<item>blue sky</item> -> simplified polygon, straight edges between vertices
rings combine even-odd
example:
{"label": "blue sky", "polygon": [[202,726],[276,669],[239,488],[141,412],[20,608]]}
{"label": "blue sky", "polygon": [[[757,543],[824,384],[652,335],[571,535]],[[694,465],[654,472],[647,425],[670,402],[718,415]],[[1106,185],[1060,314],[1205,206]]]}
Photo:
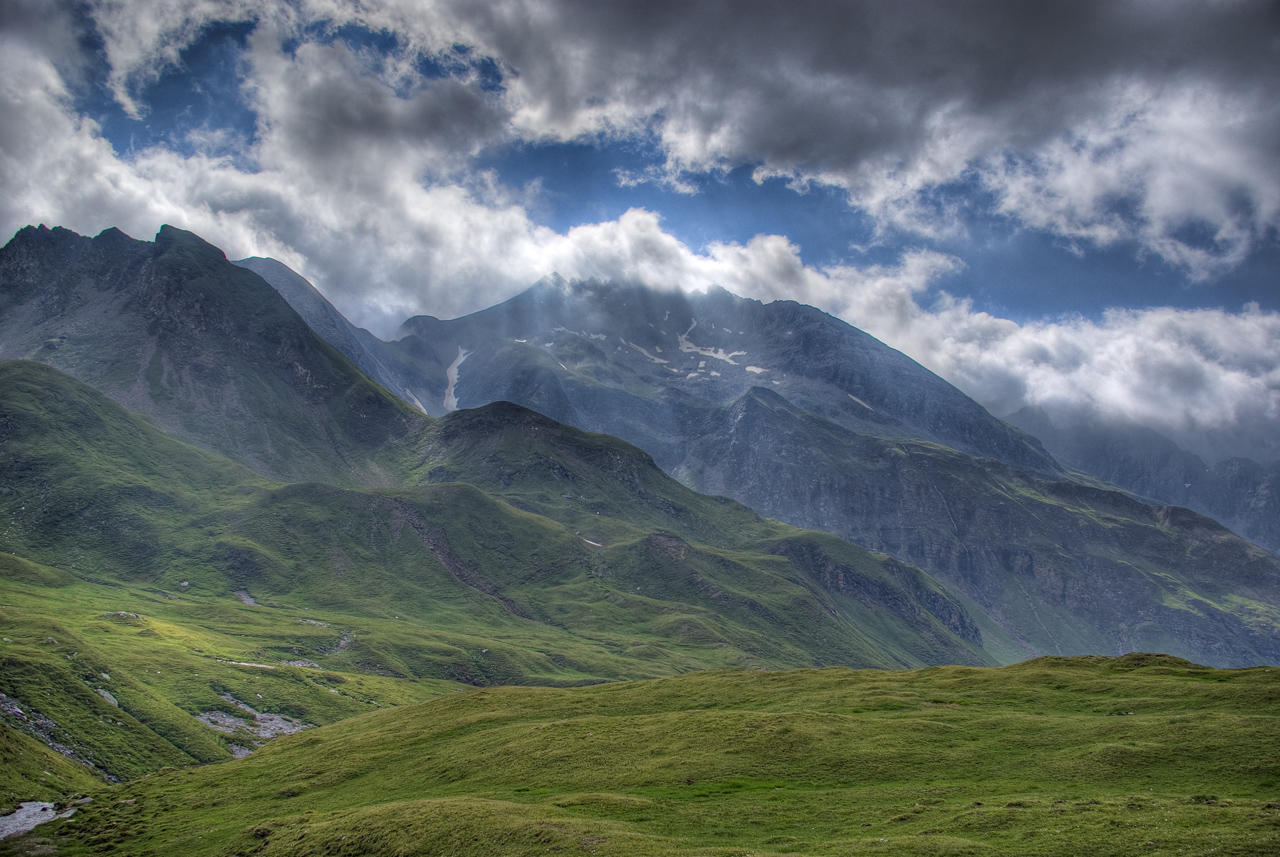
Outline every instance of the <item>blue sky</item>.
{"label": "blue sky", "polygon": [[808,301],[902,349],[1002,414],[1029,405],[1141,422],[1208,449],[1242,425],[1255,437],[1280,421],[1280,149],[1279,14],[1272,3],[979,2],[586,2],[582,0],[495,0],[491,3],[216,0],[196,5],[173,0],[67,3],[12,0],[0,14],[0,108],[4,108],[1,230],[41,221],[91,233],[112,225],[148,238],[164,221],[195,230],[234,257],[271,254],[302,272],[353,320],[387,337],[410,314],[460,315],[503,299],[551,272],[693,290],[719,284],[748,297]]}

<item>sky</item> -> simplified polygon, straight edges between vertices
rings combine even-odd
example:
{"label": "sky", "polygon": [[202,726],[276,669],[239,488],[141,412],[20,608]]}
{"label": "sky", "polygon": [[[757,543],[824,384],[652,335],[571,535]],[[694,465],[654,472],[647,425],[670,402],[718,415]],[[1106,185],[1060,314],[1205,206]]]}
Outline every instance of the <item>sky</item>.
{"label": "sky", "polygon": [[195,231],[232,257],[275,256],[308,278],[351,320],[386,338],[411,314],[451,317],[492,305],[550,274],[696,290],[718,285],[747,297],[812,303],[909,354],[1002,416],[1023,407],[1150,425],[1205,456],[1280,456],[1280,14],[1276,2],[1146,0],[842,2],[838,0],[486,0],[3,0],[0,4],[0,235],[39,222],[93,235],[110,225],[149,239],[164,222]]}

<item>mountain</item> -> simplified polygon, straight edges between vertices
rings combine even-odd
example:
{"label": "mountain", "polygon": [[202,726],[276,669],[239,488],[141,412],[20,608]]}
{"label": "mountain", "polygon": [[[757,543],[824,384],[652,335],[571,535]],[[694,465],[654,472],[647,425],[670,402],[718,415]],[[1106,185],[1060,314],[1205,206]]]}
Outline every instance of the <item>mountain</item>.
{"label": "mountain", "polygon": [[[789,665],[866,658],[875,641],[801,639],[812,622],[776,606],[790,600],[838,617],[843,607],[822,601],[835,593],[852,604],[899,604],[894,620],[911,629],[887,631],[888,664],[974,656],[1013,661],[1029,654],[1161,650],[1219,666],[1280,659],[1277,561],[1207,519],[1071,480],[1033,438],[1005,424],[903,355],[820,311],[786,302],[765,305],[717,291],[695,295],[548,281],[497,307],[454,321],[412,318],[403,338],[382,348],[361,339],[386,367],[419,367],[420,403],[435,411],[508,400],[591,431],[602,429],[640,446],[654,458],[621,473],[612,468],[635,452],[585,459],[580,477],[562,449],[544,451],[530,439],[558,437],[562,429],[520,409],[451,415],[438,424],[391,396],[316,335],[267,282],[189,234],[165,228],[152,245],[109,231],[91,240],[58,230],[25,229],[0,253],[3,347],[63,366],[192,441],[226,454],[263,475],[325,485],[324,514],[290,507],[312,501],[317,489],[280,488],[268,505],[245,512],[246,527],[286,511],[325,531],[281,549],[232,543],[200,559],[279,581],[304,557],[306,568],[334,567],[329,557],[351,554],[330,533],[382,532],[403,514],[385,492],[435,491],[459,482],[473,486],[429,507],[502,519],[491,504],[548,518],[600,553],[596,567],[650,575],[675,556],[691,577],[665,580],[664,597],[693,587],[707,616],[727,610],[751,635],[729,639],[729,649]],[[795,525],[819,528],[894,558],[874,560],[889,589],[848,579],[866,564],[810,537],[801,545],[780,536],[739,544],[714,506],[685,521],[674,512],[690,504],[635,481],[634,473],[658,474],[654,461],[693,488],[724,494]],[[763,570],[761,553],[796,567],[802,592],[772,588],[757,598],[729,579]],[[490,581],[469,595],[541,621],[549,616]],[[416,554],[365,552],[347,565],[383,569],[419,561]],[[494,573],[512,563],[491,544],[474,564]],[[721,630],[674,622],[698,640],[721,640]],[[844,617],[864,631],[876,622],[874,609]],[[332,585],[336,605],[349,608],[350,587]],[[486,438],[503,440],[480,455],[461,456]],[[752,553],[745,573],[725,550]],[[401,596],[389,583],[378,595],[391,603]],[[520,675],[556,672],[524,665]],[[26,556],[56,567],[63,560]]]}
{"label": "mountain", "polygon": [[390,445],[415,430],[420,416],[382,389],[309,328],[281,297],[254,274],[227,262],[223,253],[190,233],[165,226],[152,243],[135,240],[112,228],[91,239],[60,228],[24,227],[0,252],[0,359],[34,359],[60,369],[153,419],[162,429],[243,462],[270,477],[317,478],[376,483],[383,477],[375,457],[363,453]]}
{"label": "mountain", "polygon": [[722,855],[945,854],[1271,854],[1276,843],[1277,715],[1279,681],[1264,669],[1220,673],[1163,656],[1045,659],[999,669],[947,667],[913,671],[708,672],[657,680],[572,689],[500,688],[466,691],[285,737],[245,759],[156,775],[99,793],[71,819],[39,828],[21,845],[61,854],[306,855],[451,855],[483,857],[591,853],[645,857]]}
{"label": "mountain", "polygon": [[1040,437],[1059,460],[1070,467],[1144,497],[1162,502],[1185,506],[1215,518],[1243,536],[1275,553],[1280,553],[1280,460],[1267,464],[1236,456],[1220,459],[1211,464],[1157,432],[1146,427],[1105,422],[1080,415],[1070,418],[1052,417],[1042,409],[1025,408],[1007,418],[1014,424]]}
{"label": "mountain", "polygon": [[449,322],[419,316],[406,321],[394,350],[409,355],[443,391],[441,406],[450,395],[448,374],[441,378],[438,367],[458,361],[451,393],[459,408],[517,393],[521,402],[532,394],[547,416],[625,437],[648,428],[659,464],[672,470],[679,466],[685,436],[681,423],[706,402],[726,403],[759,385],[773,390],[798,405],[848,428],[887,437],[922,438],[1038,472],[1058,473],[1059,468],[1034,439],[999,421],[951,385],[866,334],[811,307],[787,301],[764,304],[717,290],[697,295],[618,285],[548,280],[495,307]]}
{"label": "mountain", "polygon": [[[400,485],[384,490],[268,481],[236,463],[168,437],[97,392],[46,365],[17,361],[0,363],[0,517],[5,553],[0,555],[1,625],[0,724],[55,745],[107,776],[127,779],[158,767],[211,761],[253,745],[255,732],[243,725],[224,738],[204,725],[243,716],[246,705],[298,726],[325,723],[386,704],[424,698],[447,684],[577,684],[717,667],[774,667],[835,664],[893,667],[938,663],[990,663],[974,620],[943,588],[915,568],[835,539],[763,519],[734,502],[700,496],[661,473],[645,454],[613,438],[588,435],[508,403],[454,414],[424,428],[403,458]],[[102,731],[103,716],[118,727]]]}
{"label": "mountain", "polygon": [[927,570],[962,598],[982,624],[988,649],[1007,662],[1034,654],[1160,650],[1218,665],[1275,661],[1280,590],[1273,559],[1208,519],[1072,480],[1036,440],[998,420],[934,374],[864,333],[811,307],[783,301],[765,305],[720,291],[694,295],[632,287],[548,280],[495,307],[455,320],[413,317],[381,351],[400,366],[418,366],[424,405],[436,412],[501,400],[514,401],[570,424],[619,436],[647,450],[664,469],[697,490],[729,496],[778,520],[827,531]]}

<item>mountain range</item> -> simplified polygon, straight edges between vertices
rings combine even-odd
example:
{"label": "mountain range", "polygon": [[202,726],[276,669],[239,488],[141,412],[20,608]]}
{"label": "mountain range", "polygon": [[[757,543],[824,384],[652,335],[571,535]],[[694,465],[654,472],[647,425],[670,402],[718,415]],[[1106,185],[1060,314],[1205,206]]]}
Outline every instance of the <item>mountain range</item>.
{"label": "mountain range", "polygon": [[256,743],[248,725],[217,739],[201,722],[244,717],[243,705],[312,725],[461,684],[577,684],[717,667],[879,666],[993,662],[972,614],[938,582],[909,564],[832,537],[770,521],[731,500],[698,495],[662,472],[644,452],[612,437],[584,433],[514,404],[498,403],[431,419],[391,396],[311,331],[270,287],[191,234],[167,229],[151,244],[110,231],[90,240],[61,230],[29,230],[0,252],[4,356],[36,357],[0,363],[0,557],[4,583],[3,730],[60,746],[108,777],[127,778],[160,765],[216,759]]}
{"label": "mountain range", "polygon": [[[918,565],[946,584],[986,622],[987,646],[1005,661],[1036,654],[1157,648],[1220,664],[1226,650],[1208,651],[1226,614],[1237,612],[1255,630],[1271,596],[1230,583],[1241,568],[1275,561],[1212,522],[1126,482],[1124,493],[1094,479],[1070,475],[1035,437],[1001,422],[949,384],[861,331],[810,307],[788,302],[764,304],[719,291],[695,295],[626,286],[546,280],[501,305],[458,319],[412,318],[389,343],[354,327],[301,277],[273,260],[253,259],[237,263],[262,274],[312,326],[405,400],[431,414],[507,399],[584,429],[610,433],[642,447],[665,470],[697,490],[733,497],[758,511],[799,526],[821,529]],[[1275,526],[1262,491],[1249,520]],[[1087,471],[1074,456],[1067,466]]]}
{"label": "mountain range", "polygon": [[[569,721],[560,709],[603,705],[582,727],[647,737],[736,699],[713,728],[752,734],[766,717],[781,771],[804,770],[833,790],[850,784],[817,772],[810,698],[829,741],[863,713],[921,708],[921,728],[1000,723],[980,740],[1003,746],[1046,712],[1079,734],[1095,734],[1099,718],[1151,703],[1165,713],[1134,731],[1114,732],[1089,758],[1137,764],[1129,743],[1164,749],[1185,719],[1175,709],[1191,700],[1236,740],[1254,741],[1271,722],[1221,712],[1273,704],[1269,670],[1219,674],[1173,658],[1051,659],[1006,671],[927,670],[884,680],[839,673],[786,674],[778,687],[708,670],[1004,664],[1035,655],[1161,650],[1202,663],[1230,667],[1280,662],[1280,560],[1207,517],[1090,479],[902,354],[809,306],[743,300],[721,290],[699,295],[549,278],[501,305],[458,319],[410,318],[392,343],[354,327],[304,279],[272,259],[232,261],[195,235],[165,226],[151,243],[111,229],[91,238],[58,228],[26,228],[0,252],[0,803],[98,790],[102,779],[140,782],[132,797],[90,811],[62,844],[79,854],[108,848],[297,854],[306,822],[265,818],[245,828],[258,809],[207,813],[219,800],[170,802],[176,783],[231,794],[259,763],[137,779],[146,773],[249,755],[293,779],[258,802],[280,813],[303,791],[334,807],[331,846],[341,852],[353,830],[343,777],[364,777],[328,741],[388,760],[433,717],[430,734],[465,736],[481,722],[468,706],[512,706],[534,758],[576,759],[537,737]],[[591,761],[546,785],[559,808],[530,822],[515,804],[439,804],[445,839],[472,828],[449,808],[491,819],[460,853],[501,853],[508,834],[541,843],[582,805],[649,853],[685,853],[678,840],[644,838],[650,786],[729,776],[765,789],[773,776],[738,768],[733,745],[709,741],[692,767],[668,759],[614,796],[580,797],[613,775]],[[462,687],[587,685],[700,672],[679,685],[647,682],[601,695],[459,697],[402,708]],[[465,739],[430,776],[515,797],[501,771],[457,778],[480,757]],[[379,785],[368,828],[396,839],[406,816]],[[1255,797],[1270,774],[1232,761],[1221,778]],[[282,739],[280,755],[253,752],[274,737],[317,727],[327,738]],[[425,789],[417,765],[394,764],[409,796]],[[1142,773],[1183,789],[1188,773],[1143,764]],[[170,820],[156,827],[125,810],[140,800]],[[1015,764],[1055,779],[1071,766],[1022,759]],[[1000,787],[1018,807],[1034,805],[1012,780]],[[919,765],[918,751],[902,745],[893,765]],[[1196,689],[1236,678],[1228,696]],[[1103,789],[1138,789],[1127,773]],[[1218,760],[1215,738],[1196,751]]]}
{"label": "mountain range", "polygon": [[[564,424],[619,437],[648,453],[647,460],[697,491],[722,495],[794,526],[823,530],[930,575],[968,618],[953,626],[997,662],[1041,654],[1159,650],[1217,665],[1255,663],[1279,656],[1276,557],[1181,507],[1154,504],[1067,473],[1034,437],[997,419],[943,380],[864,333],[809,306],[744,300],[718,289],[702,294],[550,279],[495,307],[459,319],[411,318],[395,342],[384,342],[351,325],[303,279],[271,259],[229,263],[222,252],[189,233],[164,226],[153,242],[136,241],[113,229],[89,239],[66,230],[28,227],[0,251],[0,357],[36,360],[57,368],[153,420],[158,428],[235,460],[267,479],[326,484],[348,490],[394,491],[432,482],[466,482],[518,506],[572,525],[584,540],[604,543],[593,519],[569,502],[510,495],[512,484],[576,481],[553,454],[496,470],[491,455],[480,472],[422,463],[423,449],[439,450],[434,415],[510,401]],[[612,497],[614,516],[687,538],[691,531]],[[267,574],[269,562],[244,559],[244,575]],[[607,478],[598,484],[602,494],[622,487]]]}
{"label": "mountain range", "polygon": [[1142,497],[1191,508],[1222,522],[1234,531],[1274,553],[1280,553],[1280,461],[1265,463],[1233,454],[1208,462],[1151,428],[1135,424],[1113,423],[1083,417],[1052,416],[1043,409],[1026,408],[1008,416],[1007,420],[1040,438],[1062,464]]}

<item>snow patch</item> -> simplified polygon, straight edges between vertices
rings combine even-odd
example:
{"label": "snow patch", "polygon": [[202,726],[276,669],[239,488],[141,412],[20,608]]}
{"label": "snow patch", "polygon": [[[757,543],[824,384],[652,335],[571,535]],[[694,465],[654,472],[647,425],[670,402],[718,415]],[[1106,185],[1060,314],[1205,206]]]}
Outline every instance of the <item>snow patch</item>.
{"label": "snow patch", "polygon": [[698,346],[689,341],[688,336],[698,326],[695,319],[688,329],[677,338],[680,351],[687,353],[694,353],[734,365],[738,365],[734,358],[747,355],[745,351],[739,351],[729,352],[724,349]]}
{"label": "snow patch", "polygon": [[447,386],[442,404],[447,413],[458,410],[458,405],[455,390],[460,366],[471,352],[465,350],[459,345],[457,357],[446,370]]}
{"label": "snow patch", "polygon": [[418,398],[406,387],[403,392],[417,409],[424,414],[428,413]]}
{"label": "snow patch", "polygon": [[670,362],[666,359],[655,357],[642,347],[623,339],[622,343],[633,349],[655,364],[664,365]]}
{"label": "snow patch", "polygon": [[603,547],[603,544],[586,538],[581,536],[582,541],[589,545],[596,547]]}
{"label": "snow patch", "polygon": [[875,409],[859,398],[850,393],[847,393],[848,397],[856,403],[861,406],[869,410],[875,411]]}
{"label": "snow patch", "polygon": [[747,372],[755,374],[762,374],[768,371],[768,370],[762,367],[751,365],[744,367]]}

